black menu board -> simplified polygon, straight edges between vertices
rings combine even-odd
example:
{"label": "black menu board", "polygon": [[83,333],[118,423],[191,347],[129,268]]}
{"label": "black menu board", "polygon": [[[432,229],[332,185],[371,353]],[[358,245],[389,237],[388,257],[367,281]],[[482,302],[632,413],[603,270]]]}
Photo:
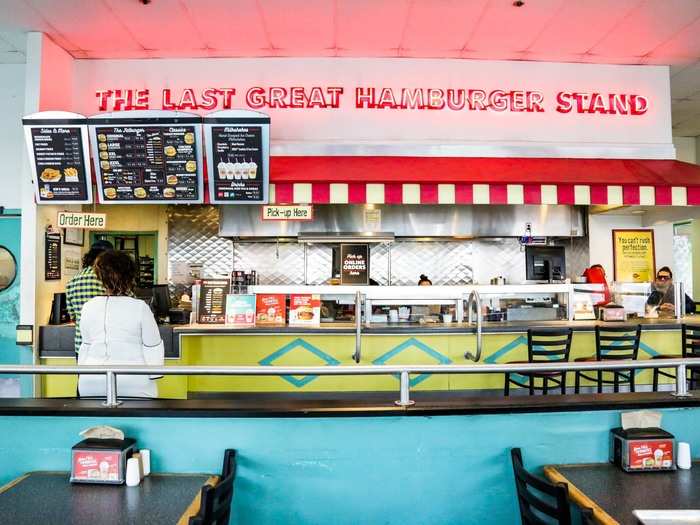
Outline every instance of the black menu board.
{"label": "black menu board", "polygon": [[86,168],[86,159],[90,159],[87,138],[87,119],[80,115],[62,112],[45,112],[24,117],[23,122],[29,158],[32,169],[37,202],[41,204],[88,203],[92,201],[90,177],[89,169]]}
{"label": "black menu board", "polygon": [[224,324],[225,320],[226,302],[226,298],[230,289],[230,281],[227,279],[203,279],[200,286],[198,308],[198,323],[205,324]]}
{"label": "black menu board", "polygon": [[260,113],[241,110],[215,112],[204,118],[204,128],[206,136],[207,158],[209,178],[210,197],[211,203],[267,203],[269,159],[269,116]]}
{"label": "black menu board", "polygon": [[346,285],[367,285],[369,282],[369,245],[365,244],[341,244],[340,250],[341,254],[341,284]]}
{"label": "black menu board", "polygon": [[45,237],[45,271],[44,280],[61,280],[61,237],[60,233],[56,233],[46,232]]}
{"label": "black menu board", "polygon": [[[126,117],[122,114],[91,117],[90,122],[90,135],[101,203],[129,203],[158,202],[200,203],[203,199],[202,158],[200,116],[168,116],[171,112],[137,112]],[[161,116],[149,116],[155,113]]]}

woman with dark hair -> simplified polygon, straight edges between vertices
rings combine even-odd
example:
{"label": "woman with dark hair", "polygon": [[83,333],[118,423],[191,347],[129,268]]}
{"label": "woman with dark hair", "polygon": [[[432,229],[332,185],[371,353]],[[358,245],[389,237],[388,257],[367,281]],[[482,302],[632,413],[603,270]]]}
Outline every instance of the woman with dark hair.
{"label": "woman with dark hair", "polygon": [[[78,355],[78,365],[141,365],[164,366],[164,348],[155,319],[149,307],[144,301],[131,297],[136,282],[137,270],[135,262],[128,254],[118,251],[107,251],[98,256],[94,265],[95,273],[105,287],[105,295],[94,297],[84,305],[80,323],[82,342]],[[117,377],[117,394],[127,397],[157,397],[158,393],[155,377],[122,375]],[[79,396],[104,396],[106,389],[104,375],[81,375],[79,379]]]}
{"label": "woman with dark hair", "polygon": [[432,281],[425,274],[421,274],[418,283],[419,286],[430,286],[432,285]]}

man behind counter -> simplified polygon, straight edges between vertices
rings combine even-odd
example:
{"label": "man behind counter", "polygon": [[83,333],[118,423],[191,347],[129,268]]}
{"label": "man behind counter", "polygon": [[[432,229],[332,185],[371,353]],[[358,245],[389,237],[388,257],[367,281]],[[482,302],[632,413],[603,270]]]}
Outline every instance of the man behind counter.
{"label": "man behind counter", "polygon": [[[657,311],[660,317],[675,317],[675,296],[672,276],[672,272],[669,267],[665,266],[657,271],[656,278],[652,286],[652,291],[647,300],[646,306],[647,311]],[[695,303],[686,293],[685,297],[686,305],[686,313],[695,313]]]}
{"label": "man behind counter", "polygon": [[80,330],[80,321],[83,305],[96,296],[105,295],[105,290],[103,285],[96,275],[93,266],[98,256],[104,252],[113,250],[114,248],[110,242],[105,240],[98,240],[92,244],[90,249],[83,257],[82,263],[83,269],[70,280],[66,288],[66,296],[68,312],[70,316],[75,322],[75,351],[78,352],[82,341]]}

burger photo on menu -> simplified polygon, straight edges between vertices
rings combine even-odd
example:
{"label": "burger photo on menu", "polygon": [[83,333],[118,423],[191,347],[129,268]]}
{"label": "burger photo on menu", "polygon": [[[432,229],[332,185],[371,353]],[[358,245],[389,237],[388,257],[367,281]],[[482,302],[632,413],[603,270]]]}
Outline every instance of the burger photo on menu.
{"label": "burger photo on menu", "polygon": [[320,295],[314,294],[290,294],[289,326],[301,326],[320,327]]}

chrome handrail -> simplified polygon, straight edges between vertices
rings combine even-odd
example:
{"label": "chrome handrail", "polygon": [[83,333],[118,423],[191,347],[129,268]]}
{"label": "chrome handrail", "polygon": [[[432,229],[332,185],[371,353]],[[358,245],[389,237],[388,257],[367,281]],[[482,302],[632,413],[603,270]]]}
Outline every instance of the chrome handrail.
{"label": "chrome handrail", "polygon": [[470,326],[473,321],[473,306],[476,306],[476,310],[477,314],[476,319],[476,355],[468,351],[465,352],[465,358],[477,362],[481,359],[482,347],[482,305],[480,296],[477,290],[473,289],[469,295],[467,303],[468,319]]}
{"label": "chrome handrail", "polygon": [[692,396],[688,393],[685,379],[687,366],[700,368],[700,358],[669,358],[650,360],[621,360],[578,362],[524,363],[460,365],[353,365],[296,367],[284,366],[197,366],[155,367],[122,365],[114,366],[98,366],[94,365],[78,366],[34,365],[0,365],[0,374],[17,374],[64,375],[68,374],[105,375],[107,383],[105,406],[113,407],[118,405],[116,386],[116,375],[214,375],[237,376],[330,375],[401,375],[401,399],[396,403],[402,406],[411,403],[409,395],[411,374],[457,374],[559,372],[602,370],[606,371],[638,369],[676,368],[675,395],[679,397]]}
{"label": "chrome handrail", "polygon": [[362,307],[362,293],[357,290],[355,298],[355,350],[352,356],[353,359],[356,363],[360,363],[361,357],[361,329]]}

